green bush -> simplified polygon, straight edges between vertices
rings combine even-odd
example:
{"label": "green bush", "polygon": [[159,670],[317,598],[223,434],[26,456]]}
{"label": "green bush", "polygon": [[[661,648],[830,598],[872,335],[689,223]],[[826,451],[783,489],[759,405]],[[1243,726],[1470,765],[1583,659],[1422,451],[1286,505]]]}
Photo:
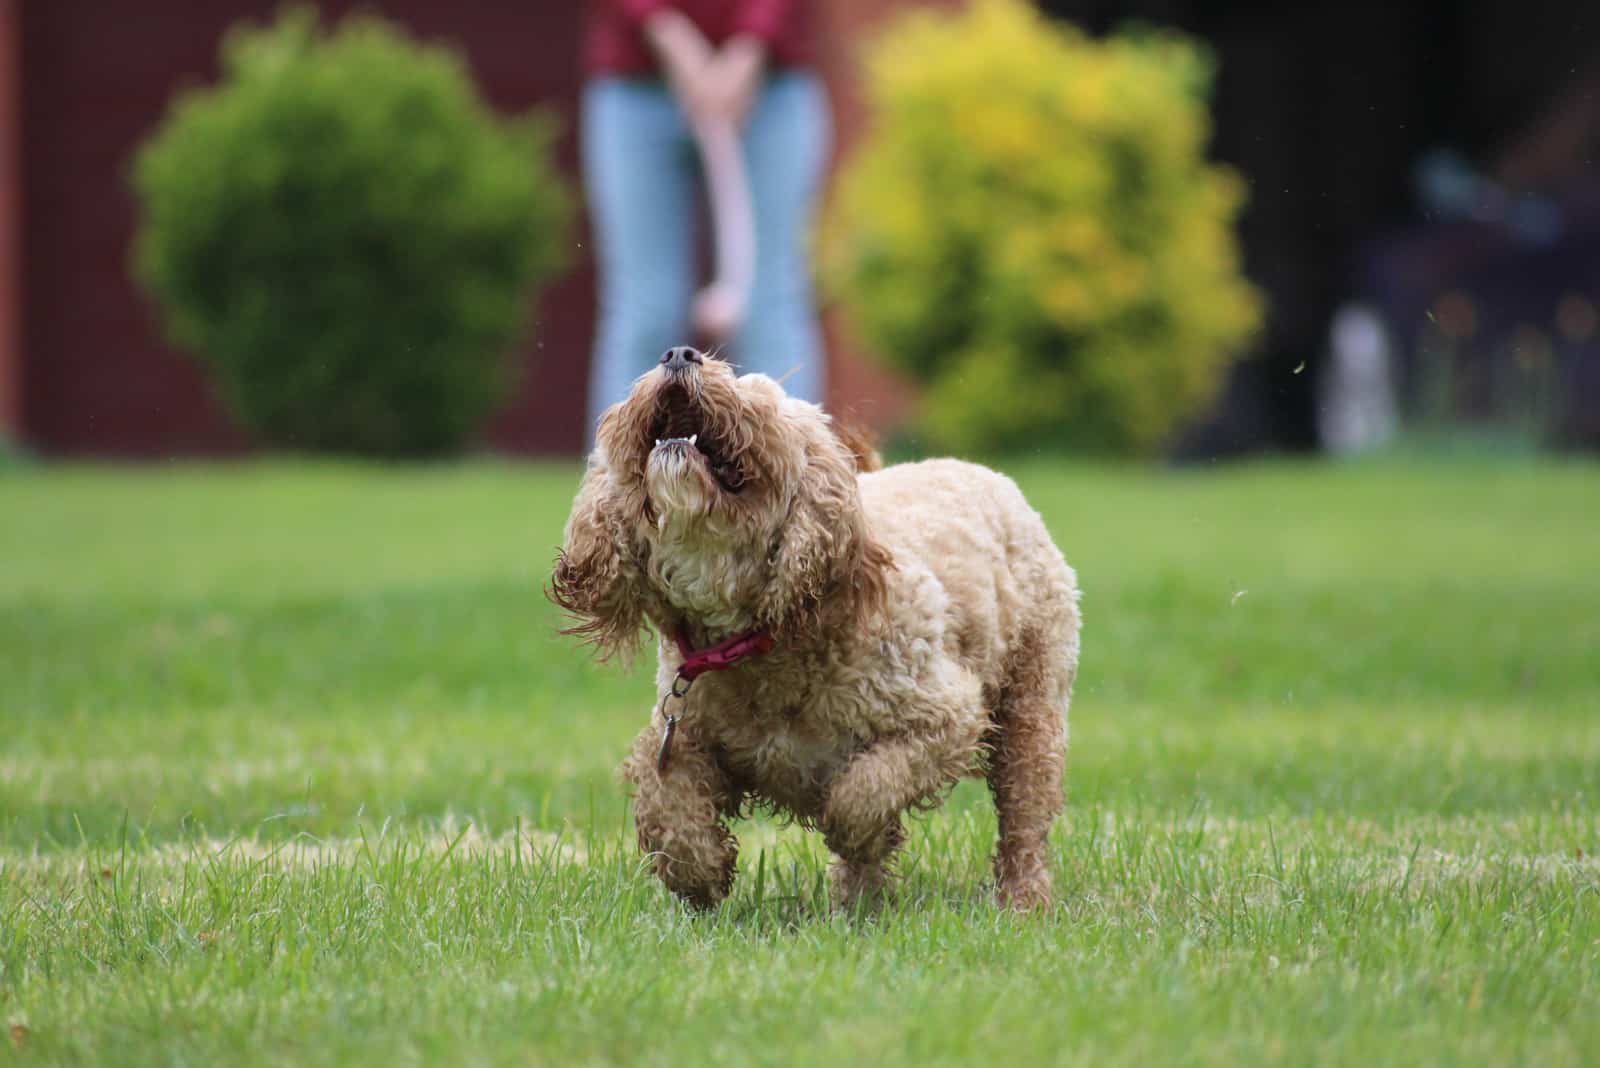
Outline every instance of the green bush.
{"label": "green bush", "polygon": [[450,51],[416,44],[377,17],[352,17],[325,34],[310,9],[294,9],[268,28],[236,28],[224,40],[222,85],[184,94],[135,161],[135,184],[144,212],[133,261],[137,278],[160,305],[172,339],[209,363],[226,403],[240,421],[269,444],[382,455],[429,455],[461,447],[514,383],[508,351],[525,328],[536,288],[562,266],[570,200],[550,161],[551,123],[538,114],[502,123],[480,99],[461,60]]}
{"label": "green bush", "polygon": [[1148,454],[1212,400],[1228,363],[1259,327],[1259,298],[1241,276],[1232,224],[1242,200],[1242,183],[1228,170],[1206,163],[1208,63],[1197,47],[1173,35],[1148,31],[1096,41],[1039,15],[1024,0],[979,0],[961,14],[916,13],[894,26],[872,50],[867,73],[875,127],[843,173],[826,234],[824,278],[872,348],[925,385],[920,430],[937,447],[983,451],[1051,446]]}

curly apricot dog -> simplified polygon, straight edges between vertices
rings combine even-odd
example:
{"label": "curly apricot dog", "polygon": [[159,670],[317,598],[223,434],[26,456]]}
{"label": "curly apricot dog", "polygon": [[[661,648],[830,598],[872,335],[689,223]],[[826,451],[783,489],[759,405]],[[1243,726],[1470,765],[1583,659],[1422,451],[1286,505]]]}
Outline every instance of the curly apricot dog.
{"label": "curly apricot dog", "polygon": [[637,381],[629,397],[606,412],[567,526],[550,593],[605,654],[632,651],[646,622],[659,634],[656,710],[623,768],[633,786],[638,837],[664,884],[695,907],[713,908],[727,896],[734,878],[737,843],[726,822],[748,806],[766,806],[821,830],[831,851],[834,900],[843,906],[880,891],[908,809],[936,806],[946,789],[965,774],[986,774],[1000,816],[996,874],[1000,901],[1026,909],[1051,900],[1045,838],[1063,803],[1066,715],[1080,646],[1076,580],[1039,518],[1010,479],[975,465],[941,459],[863,473],[877,458],[845,442],[819,407],[790,397],[768,376],[744,375],[690,348],[678,348]]}

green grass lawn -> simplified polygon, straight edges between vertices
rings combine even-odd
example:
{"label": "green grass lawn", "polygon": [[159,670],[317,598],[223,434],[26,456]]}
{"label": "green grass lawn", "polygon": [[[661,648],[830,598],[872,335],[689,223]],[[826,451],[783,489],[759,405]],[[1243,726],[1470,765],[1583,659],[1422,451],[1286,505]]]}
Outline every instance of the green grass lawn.
{"label": "green grass lawn", "polygon": [[872,916],[827,913],[820,843],[791,827],[747,823],[735,896],[714,918],[685,915],[639,865],[614,767],[650,709],[647,679],[588,664],[541,595],[577,470],[501,465],[394,469],[278,463],[232,467],[24,468],[0,477],[0,1029],[0,1063],[185,1064],[957,1063],[1595,1063],[1600,1025],[1600,468],[1475,460],[1318,466],[1282,463],[1183,473],[1026,464],[1014,471],[1079,571],[1085,592],[1084,660],[1072,722],[1068,814],[1053,840],[1060,908],[1023,919],[993,909],[985,882],[994,819],[981,785],[964,784],[941,812],[916,822],[895,901]]}

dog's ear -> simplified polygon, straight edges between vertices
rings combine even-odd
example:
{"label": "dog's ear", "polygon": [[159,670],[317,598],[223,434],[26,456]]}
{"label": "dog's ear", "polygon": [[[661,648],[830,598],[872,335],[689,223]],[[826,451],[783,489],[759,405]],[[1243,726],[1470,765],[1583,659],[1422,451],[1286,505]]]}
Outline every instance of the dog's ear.
{"label": "dog's ear", "polygon": [[845,422],[836,418],[832,424],[835,435],[850,452],[855,462],[857,471],[861,473],[866,473],[882,469],[883,461],[873,434],[863,425],[852,422]]}
{"label": "dog's ear", "polygon": [[806,464],[785,523],[769,558],[773,578],[759,608],[763,622],[778,635],[792,637],[814,630],[826,620],[846,620],[857,625],[884,608],[887,595],[887,573],[893,566],[892,556],[868,531],[857,482],[858,456],[823,424],[808,434]]}
{"label": "dog's ear", "polygon": [[625,521],[627,503],[614,492],[601,452],[597,449],[577,495],[564,533],[564,543],[555,565],[548,596],[574,618],[574,623],[561,633],[579,635],[596,647],[598,657],[603,660],[620,653],[625,662],[636,652],[644,616],[640,597],[642,575],[629,550],[631,533]]}

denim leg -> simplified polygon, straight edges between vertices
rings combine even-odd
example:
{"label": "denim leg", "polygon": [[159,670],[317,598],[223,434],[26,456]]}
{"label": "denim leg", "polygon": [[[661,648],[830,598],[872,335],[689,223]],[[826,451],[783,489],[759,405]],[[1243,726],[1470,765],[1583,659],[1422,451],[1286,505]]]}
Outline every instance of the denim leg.
{"label": "denim leg", "polygon": [[664,349],[683,343],[689,336],[689,312],[695,280],[695,226],[699,169],[687,123],[668,90],[658,82],[608,77],[591,82],[583,94],[581,123],[584,175],[598,268],[599,316],[589,383],[587,436],[590,444],[603,409],[625,398],[635,377],[651,369]]}
{"label": "denim leg", "polygon": [[779,73],[768,80],[755,104],[743,139],[756,219],[756,268],[746,321],[731,345],[731,358],[746,372],[758,371],[783,380],[790,395],[821,402],[824,394],[824,352],[814,304],[810,258],[813,218],[829,149],[830,127],[827,102],[820,79],[809,74]]}

